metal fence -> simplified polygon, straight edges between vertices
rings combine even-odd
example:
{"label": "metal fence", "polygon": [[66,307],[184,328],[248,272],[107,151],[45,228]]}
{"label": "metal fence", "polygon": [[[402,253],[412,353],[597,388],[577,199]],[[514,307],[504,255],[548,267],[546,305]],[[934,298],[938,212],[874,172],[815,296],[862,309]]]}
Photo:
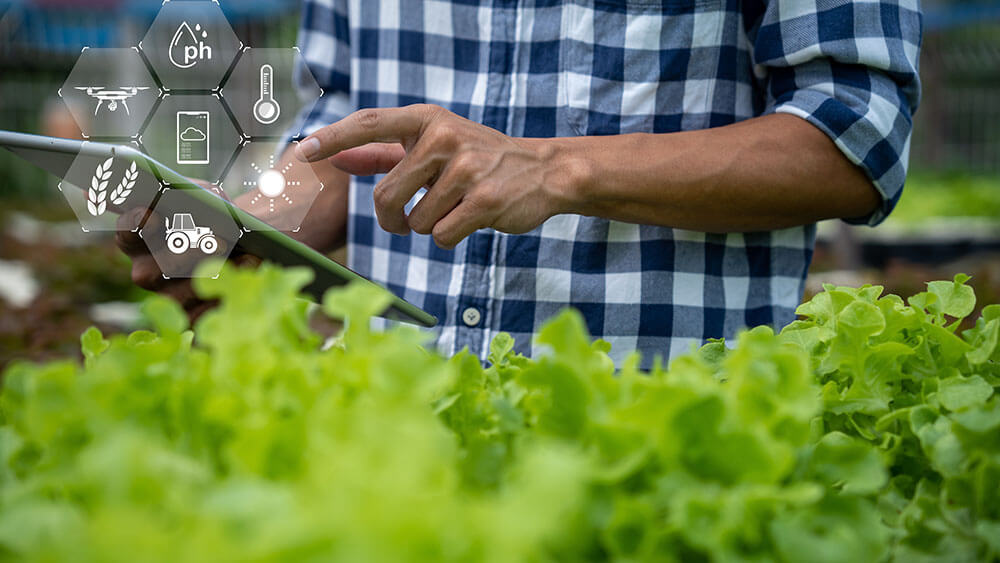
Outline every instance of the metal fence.
{"label": "metal fence", "polygon": [[[964,171],[989,174],[1000,173],[1000,6],[979,10],[980,18],[960,18],[938,29],[929,24],[921,57],[921,76],[923,83],[923,100],[915,119],[911,159],[915,168]],[[956,13],[977,13],[966,8]],[[931,25],[937,20],[929,18]]]}

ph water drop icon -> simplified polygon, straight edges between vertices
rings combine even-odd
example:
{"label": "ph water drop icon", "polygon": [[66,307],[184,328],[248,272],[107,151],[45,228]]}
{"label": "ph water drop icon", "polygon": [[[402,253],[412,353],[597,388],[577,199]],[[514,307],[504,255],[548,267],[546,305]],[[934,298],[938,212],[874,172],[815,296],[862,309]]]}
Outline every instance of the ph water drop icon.
{"label": "ph water drop icon", "polygon": [[169,59],[174,66],[181,69],[191,68],[201,61],[212,59],[212,48],[203,42],[209,36],[198,23],[193,31],[187,22],[182,22],[175,33],[169,48]]}

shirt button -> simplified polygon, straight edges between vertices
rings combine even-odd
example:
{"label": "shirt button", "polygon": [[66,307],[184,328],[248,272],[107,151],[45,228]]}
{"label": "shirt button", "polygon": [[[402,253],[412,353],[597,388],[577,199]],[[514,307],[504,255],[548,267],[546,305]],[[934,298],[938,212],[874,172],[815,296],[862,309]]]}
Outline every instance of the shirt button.
{"label": "shirt button", "polygon": [[465,324],[470,327],[475,327],[480,323],[482,315],[476,308],[470,307],[463,311],[462,315],[462,319]]}

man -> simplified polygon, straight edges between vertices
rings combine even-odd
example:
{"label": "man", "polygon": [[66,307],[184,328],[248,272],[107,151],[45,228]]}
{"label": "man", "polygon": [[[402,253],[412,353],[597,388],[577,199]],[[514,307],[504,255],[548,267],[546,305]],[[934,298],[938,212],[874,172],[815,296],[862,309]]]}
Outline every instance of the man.
{"label": "man", "polygon": [[[440,317],[438,347],[446,354],[465,348],[485,359],[490,339],[501,330],[514,334],[521,352],[531,353],[531,337],[545,320],[565,306],[580,308],[593,335],[610,341],[615,362],[638,349],[647,367],[657,355],[674,356],[709,337],[730,337],[743,326],[787,324],[800,300],[818,219],[837,218],[874,225],[884,219],[899,198],[905,177],[912,115],[920,97],[917,68],[922,19],[916,1],[717,0],[387,1],[306,0],[300,42],[302,53],[327,95],[299,126],[307,134],[293,157],[329,165],[326,189],[309,214],[300,236],[325,251],[346,240],[350,267]],[[140,258],[133,276],[147,285],[156,279],[156,269]]]}

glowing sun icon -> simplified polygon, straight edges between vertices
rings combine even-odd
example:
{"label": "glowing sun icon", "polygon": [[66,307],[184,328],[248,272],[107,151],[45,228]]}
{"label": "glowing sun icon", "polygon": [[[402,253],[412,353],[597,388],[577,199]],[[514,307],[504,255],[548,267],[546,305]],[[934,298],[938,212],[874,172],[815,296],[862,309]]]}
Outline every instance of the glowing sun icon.
{"label": "glowing sun icon", "polygon": [[252,205],[265,198],[269,200],[269,212],[274,213],[276,201],[281,200],[290,205],[294,202],[286,192],[287,188],[300,186],[301,182],[287,180],[285,174],[294,166],[290,161],[282,170],[275,169],[274,157],[270,156],[267,169],[263,169],[255,163],[250,164],[257,179],[244,181],[244,186],[250,190],[257,189],[258,193],[251,199],[250,204]]}

